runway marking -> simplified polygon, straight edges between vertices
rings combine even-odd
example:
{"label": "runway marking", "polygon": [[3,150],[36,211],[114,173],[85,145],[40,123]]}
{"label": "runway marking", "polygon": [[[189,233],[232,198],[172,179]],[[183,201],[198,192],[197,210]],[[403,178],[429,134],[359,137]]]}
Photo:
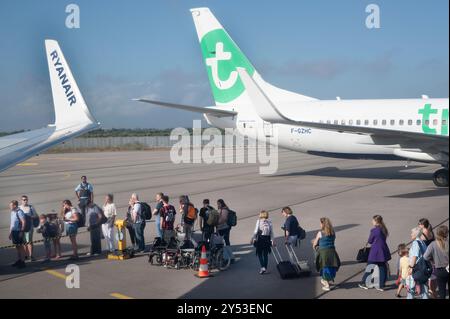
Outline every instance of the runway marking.
{"label": "runway marking", "polygon": [[66,275],[61,273],[54,270],[46,270],[44,271],[51,275],[58,278],[65,280],[66,280],[67,276]]}
{"label": "runway marking", "polygon": [[126,300],[132,299],[136,299],[119,293],[111,293],[110,296],[118,299],[128,299]]}
{"label": "runway marking", "polygon": [[23,167],[36,166],[40,164],[36,163],[32,162],[34,163],[29,162],[31,163],[21,163],[16,165],[16,166]]}

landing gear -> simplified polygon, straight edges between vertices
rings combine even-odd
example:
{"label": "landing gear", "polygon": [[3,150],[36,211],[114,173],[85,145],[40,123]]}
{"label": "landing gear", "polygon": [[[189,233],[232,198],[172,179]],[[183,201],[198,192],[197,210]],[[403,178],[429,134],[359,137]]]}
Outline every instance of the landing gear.
{"label": "landing gear", "polygon": [[443,168],[441,169],[440,169],[433,174],[433,180],[434,184],[438,187],[449,187],[449,172],[448,168]]}

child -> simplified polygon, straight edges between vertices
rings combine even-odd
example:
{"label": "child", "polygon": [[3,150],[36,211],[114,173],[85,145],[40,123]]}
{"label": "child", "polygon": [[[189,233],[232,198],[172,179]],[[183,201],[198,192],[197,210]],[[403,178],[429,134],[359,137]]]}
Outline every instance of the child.
{"label": "child", "polygon": [[56,227],[57,231],[57,232],[56,236],[51,239],[53,239],[54,247],[54,253],[51,258],[55,258],[57,259],[61,258],[61,248],[60,239],[64,232],[64,221],[60,218],[58,217],[56,212],[53,209],[52,212],[47,215],[49,221],[51,225],[56,225],[50,227]]}
{"label": "child", "polygon": [[407,245],[403,243],[398,246],[398,253],[400,257],[399,259],[398,276],[397,282],[398,286],[397,293],[396,291],[396,295],[397,299],[402,297],[400,293],[404,289],[402,288],[406,288],[406,281],[408,277],[409,272],[409,249],[405,246]]}
{"label": "child", "polygon": [[51,239],[49,236],[49,230],[50,224],[47,219],[47,217],[45,214],[41,214],[39,217],[40,224],[37,229],[37,232],[42,234],[44,241],[44,245],[46,253],[46,258],[43,262],[49,262],[51,257]]}

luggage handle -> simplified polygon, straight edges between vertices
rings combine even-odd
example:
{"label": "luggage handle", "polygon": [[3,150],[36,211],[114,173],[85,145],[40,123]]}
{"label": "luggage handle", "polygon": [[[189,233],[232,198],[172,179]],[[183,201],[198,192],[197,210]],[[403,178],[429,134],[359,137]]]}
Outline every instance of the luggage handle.
{"label": "luggage handle", "polygon": [[[294,257],[296,262],[298,263],[296,264],[300,264],[299,260],[292,245],[286,245],[287,247],[288,252],[290,255],[291,257],[293,254],[293,258]],[[293,259],[292,261],[294,262]]]}
{"label": "luggage handle", "polygon": [[[275,246],[273,247],[274,252],[273,255],[277,264],[281,263],[282,259],[283,260],[279,251],[277,247]],[[279,257],[279,261],[280,260],[279,262],[276,256],[277,253]]]}
{"label": "luggage handle", "polygon": [[[292,263],[295,264],[295,268],[296,267],[298,272],[300,273],[302,270],[300,266],[300,263],[292,245],[287,244],[286,247],[287,250]],[[295,261],[294,259],[295,257]]]}

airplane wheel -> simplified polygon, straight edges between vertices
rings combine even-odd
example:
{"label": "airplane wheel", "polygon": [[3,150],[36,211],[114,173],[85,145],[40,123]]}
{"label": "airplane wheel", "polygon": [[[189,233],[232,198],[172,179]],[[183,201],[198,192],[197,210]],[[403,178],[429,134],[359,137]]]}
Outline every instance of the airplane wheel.
{"label": "airplane wheel", "polygon": [[449,187],[449,171],[446,169],[440,169],[433,174],[433,180],[434,184],[438,187]]}

